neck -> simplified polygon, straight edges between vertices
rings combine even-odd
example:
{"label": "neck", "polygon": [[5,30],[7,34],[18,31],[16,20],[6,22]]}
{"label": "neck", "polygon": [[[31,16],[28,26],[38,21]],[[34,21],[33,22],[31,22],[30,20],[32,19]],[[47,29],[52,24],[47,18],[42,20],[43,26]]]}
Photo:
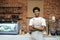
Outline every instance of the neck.
{"label": "neck", "polygon": [[36,16],[34,17],[38,17],[40,16]]}

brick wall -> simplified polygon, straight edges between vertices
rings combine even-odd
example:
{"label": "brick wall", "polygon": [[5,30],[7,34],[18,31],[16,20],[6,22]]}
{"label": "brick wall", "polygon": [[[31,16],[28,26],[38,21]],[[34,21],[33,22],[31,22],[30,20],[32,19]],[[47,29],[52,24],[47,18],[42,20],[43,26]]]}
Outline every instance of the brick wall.
{"label": "brick wall", "polygon": [[47,20],[49,16],[51,13],[54,13],[56,17],[56,19],[59,19],[60,17],[60,0],[44,0],[44,16]]}
{"label": "brick wall", "polygon": [[[26,33],[26,30],[24,29],[28,29],[27,28],[26,24],[27,25],[26,21],[27,13],[27,0],[2,0],[4,1],[1,0],[0,3],[1,6],[3,4],[4,6],[6,2],[7,5],[11,4],[12,6],[12,2],[14,4],[22,5],[21,6],[20,12],[23,14],[20,14],[20,15],[22,19],[22,20],[19,21],[19,30],[21,28],[22,30],[23,28]],[[60,17],[60,0],[43,0],[44,2],[44,19],[45,17],[48,22],[49,15],[50,15],[53,11],[56,17],[56,19],[59,19]],[[1,5],[1,3],[2,3],[2,4]]]}
{"label": "brick wall", "polygon": [[[44,19],[45,17],[48,22],[49,18],[49,15],[53,13],[55,13],[53,14],[57,17],[55,18],[58,19],[60,18],[60,0],[43,0],[44,2],[44,15],[43,13],[44,17]],[[28,24],[26,22],[27,10],[27,1],[25,0],[21,2],[23,6],[22,5],[23,9],[23,17],[22,15],[23,20],[23,24],[27,25],[25,24]],[[56,25],[57,25],[57,24],[56,23]]]}
{"label": "brick wall", "polygon": [[[56,31],[58,27],[58,23],[57,19],[59,19],[60,17],[60,0],[44,0],[44,18],[46,18],[47,22],[47,24],[51,25],[49,26],[49,30],[51,30],[51,26],[53,28],[54,27]],[[54,23],[53,24],[50,20],[49,22],[50,19],[49,18],[51,14],[55,15],[56,18],[56,22]]]}
{"label": "brick wall", "polygon": [[[0,6],[4,5],[2,6],[6,7],[4,6],[8,7],[13,6],[20,6],[22,7],[18,9],[20,11],[18,12],[22,14],[19,14],[19,17],[23,20],[18,20],[19,26],[19,30],[22,29],[23,30],[24,28],[25,33],[27,28],[26,27],[26,22],[27,10],[27,1],[25,0],[1,0],[0,2]],[[7,14],[3,15],[5,14],[0,14],[1,17],[1,15],[6,17],[9,18],[9,16],[13,15],[11,14]],[[8,9],[13,12],[13,7],[11,10],[10,9]],[[17,8],[14,9],[16,10]],[[3,11],[3,10],[2,9],[2,11]]]}

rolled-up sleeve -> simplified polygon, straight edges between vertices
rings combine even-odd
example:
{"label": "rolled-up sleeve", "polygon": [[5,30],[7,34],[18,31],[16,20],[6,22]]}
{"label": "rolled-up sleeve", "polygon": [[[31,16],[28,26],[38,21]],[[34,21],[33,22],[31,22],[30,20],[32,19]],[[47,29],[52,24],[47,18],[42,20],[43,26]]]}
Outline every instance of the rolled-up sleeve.
{"label": "rolled-up sleeve", "polygon": [[46,21],[47,20],[43,19],[42,19],[41,23],[42,21],[42,26],[45,26],[46,28]]}
{"label": "rolled-up sleeve", "polygon": [[29,26],[32,26],[33,24],[33,19],[30,19],[29,24]]}

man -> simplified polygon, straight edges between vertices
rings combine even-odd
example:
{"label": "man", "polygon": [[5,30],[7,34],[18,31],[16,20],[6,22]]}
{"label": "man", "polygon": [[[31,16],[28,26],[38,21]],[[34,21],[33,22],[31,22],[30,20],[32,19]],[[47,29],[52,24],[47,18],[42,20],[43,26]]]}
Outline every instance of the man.
{"label": "man", "polygon": [[43,34],[42,36],[43,32],[44,30],[45,32],[46,23],[45,19],[39,16],[40,12],[40,8],[38,7],[34,7],[33,10],[33,12],[35,16],[34,18],[30,19],[29,26],[29,28],[32,33],[31,34],[32,40],[43,40],[43,36],[42,38]]}

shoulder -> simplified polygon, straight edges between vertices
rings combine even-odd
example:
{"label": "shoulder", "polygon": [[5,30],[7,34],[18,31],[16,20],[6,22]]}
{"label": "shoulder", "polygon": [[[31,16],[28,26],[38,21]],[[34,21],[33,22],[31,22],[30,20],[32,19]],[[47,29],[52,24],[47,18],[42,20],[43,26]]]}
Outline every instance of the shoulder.
{"label": "shoulder", "polygon": [[41,20],[44,20],[45,22],[45,18],[41,17],[40,16]]}
{"label": "shoulder", "polygon": [[35,18],[31,18],[30,21],[33,21],[34,19]]}

